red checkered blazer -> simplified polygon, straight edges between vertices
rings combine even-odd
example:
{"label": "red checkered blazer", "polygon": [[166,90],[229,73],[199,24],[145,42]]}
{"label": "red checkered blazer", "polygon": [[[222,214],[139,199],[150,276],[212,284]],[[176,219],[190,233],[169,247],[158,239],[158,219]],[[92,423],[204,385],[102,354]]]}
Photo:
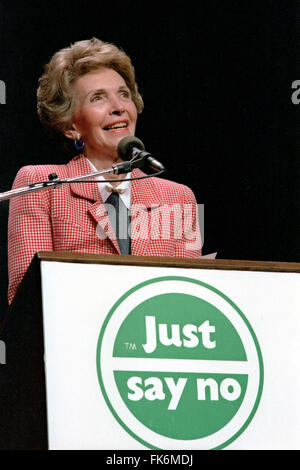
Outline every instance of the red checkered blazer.
{"label": "red checkered blazer", "polygon": [[[97,183],[72,183],[12,198],[10,204],[8,232],[8,262],[9,278],[8,301],[11,302],[24,275],[35,253],[39,251],[61,251],[102,254],[116,254],[120,251],[101,198]],[[131,194],[132,221],[131,226],[131,255],[157,256],[198,257],[202,254],[196,202],[193,192],[186,186],[162,179],[156,177],[132,181]],[[14,182],[13,188],[22,187],[34,182],[48,180],[48,174],[56,173],[60,179],[91,173],[91,169],[84,156],[80,155],[63,165],[48,165],[26,166],[20,169]],[[133,170],[132,177],[138,177],[144,174],[139,170]]]}

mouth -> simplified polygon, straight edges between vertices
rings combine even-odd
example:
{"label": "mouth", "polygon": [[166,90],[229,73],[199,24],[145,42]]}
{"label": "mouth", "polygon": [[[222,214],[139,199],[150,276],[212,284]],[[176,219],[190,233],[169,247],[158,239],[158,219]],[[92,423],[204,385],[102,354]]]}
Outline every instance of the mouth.
{"label": "mouth", "polygon": [[128,129],[128,121],[120,121],[118,122],[117,122],[109,124],[103,128],[105,131],[114,132],[121,132]]}

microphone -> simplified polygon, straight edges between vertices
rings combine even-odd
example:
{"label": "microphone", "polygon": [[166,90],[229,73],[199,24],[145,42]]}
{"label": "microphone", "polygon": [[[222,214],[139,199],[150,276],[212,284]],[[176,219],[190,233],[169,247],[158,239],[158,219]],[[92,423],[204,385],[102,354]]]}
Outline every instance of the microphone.
{"label": "microphone", "polygon": [[[163,165],[153,157],[150,153],[145,151],[144,145],[142,141],[136,137],[129,136],[122,139],[119,143],[117,149],[119,155],[122,160],[131,160],[134,169],[134,162],[136,161],[137,164],[136,167],[143,167],[147,166],[154,170],[159,171],[166,171]],[[142,165],[138,164],[142,161]]]}

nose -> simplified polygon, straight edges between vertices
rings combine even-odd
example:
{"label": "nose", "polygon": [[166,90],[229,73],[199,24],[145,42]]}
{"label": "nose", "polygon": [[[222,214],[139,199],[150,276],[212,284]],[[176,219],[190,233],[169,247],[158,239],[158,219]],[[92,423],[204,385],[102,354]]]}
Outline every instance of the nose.
{"label": "nose", "polygon": [[115,96],[111,98],[110,102],[111,106],[110,110],[110,114],[115,115],[121,115],[125,110],[125,108],[124,103],[123,103],[121,98],[117,96]]}

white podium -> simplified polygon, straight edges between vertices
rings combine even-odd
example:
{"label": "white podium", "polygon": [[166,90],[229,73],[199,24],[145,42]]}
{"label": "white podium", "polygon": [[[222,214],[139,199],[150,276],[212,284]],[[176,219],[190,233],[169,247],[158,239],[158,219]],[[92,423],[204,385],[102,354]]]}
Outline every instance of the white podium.
{"label": "white podium", "polygon": [[195,450],[208,449],[300,449],[300,379],[299,368],[300,346],[300,264],[263,262],[214,260],[83,255],[60,253],[40,253],[45,361],[48,445],[50,449],[128,449],[132,450],[167,449]]}

